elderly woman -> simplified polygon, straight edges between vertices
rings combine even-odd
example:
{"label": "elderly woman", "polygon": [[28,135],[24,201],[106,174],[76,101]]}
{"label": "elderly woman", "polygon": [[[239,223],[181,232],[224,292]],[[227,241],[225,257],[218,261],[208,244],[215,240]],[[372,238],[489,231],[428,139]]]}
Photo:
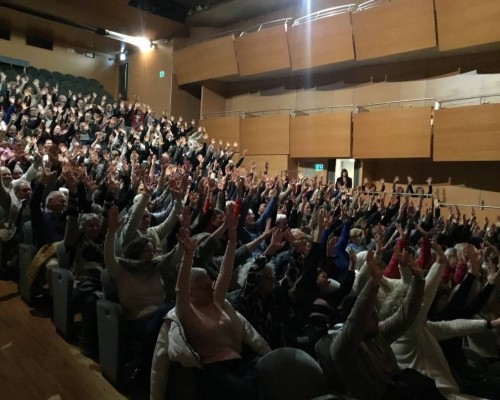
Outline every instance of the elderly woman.
{"label": "elderly woman", "polygon": [[[203,366],[202,391],[205,395],[205,399],[215,400],[244,399],[258,399],[255,375],[255,359],[248,361],[241,357],[241,349],[245,328],[244,323],[232,307],[224,300],[230,284],[235,252],[237,219],[234,215],[232,204],[226,210],[226,219],[228,226],[228,241],[221,270],[215,282],[211,280],[205,270],[197,268],[192,269],[193,252],[196,246],[196,241],[187,237],[187,233],[183,231],[179,236],[179,241],[184,248],[185,254],[179,273],[176,287],[177,297],[175,312],[184,330],[187,341],[196,353],[199,364]],[[265,343],[260,352],[264,353],[270,349]],[[255,331],[253,336],[264,342]]]}
{"label": "elderly woman", "polygon": [[174,291],[174,285],[176,281],[177,266],[181,259],[183,252],[182,247],[177,246],[169,253],[157,256],[154,242],[149,237],[139,236],[128,243],[123,249],[124,258],[117,258],[115,254],[115,236],[120,224],[118,207],[112,206],[108,213],[108,229],[104,246],[104,258],[106,268],[117,287],[118,297],[124,312],[130,337],[143,345],[135,355],[131,363],[130,373],[136,376],[136,372],[143,373],[148,371],[160,326],[156,323],[173,305]]}

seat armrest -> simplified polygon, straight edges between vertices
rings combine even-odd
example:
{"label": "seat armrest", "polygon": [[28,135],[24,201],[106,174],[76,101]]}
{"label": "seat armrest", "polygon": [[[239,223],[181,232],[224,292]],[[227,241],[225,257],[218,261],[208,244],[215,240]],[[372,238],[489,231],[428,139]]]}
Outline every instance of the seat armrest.
{"label": "seat armrest", "polygon": [[103,299],[98,299],[97,304],[98,334],[99,344],[99,353],[102,375],[115,386],[119,387],[122,380],[123,369],[122,354],[122,342],[124,334],[124,325],[123,312],[121,306],[117,303]]}

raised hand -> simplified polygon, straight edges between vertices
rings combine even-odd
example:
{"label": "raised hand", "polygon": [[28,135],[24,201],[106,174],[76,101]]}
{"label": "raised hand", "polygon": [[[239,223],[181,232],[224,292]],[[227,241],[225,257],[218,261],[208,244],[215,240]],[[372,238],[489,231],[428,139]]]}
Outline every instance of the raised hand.
{"label": "raised hand", "polygon": [[332,235],[328,240],[327,245],[327,257],[329,257],[333,256],[333,251],[334,253],[335,246],[338,240],[338,237]]}
{"label": "raised hand", "polygon": [[148,194],[150,196],[152,195],[154,188],[153,179],[150,178],[150,177],[143,173],[142,176],[142,180],[144,193]]}
{"label": "raised hand", "polygon": [[368,251],[368,252],[366,261],[369,268],[370,274],[372,278],[373,284],[378,285],[382,279],[383,275],[383,271],[384,270],[379,267],[378,260],[375,258],[374,253],[372,250]]}
{"label": "raised hand", "polygon": [[445,255],[444,252],[441,247],[437,242],[433,240],[431,243],[432,248],[433,248],[437,255],[437,262],[441,264],[442,265],[446,265],[448,264],[448,260]]}
{"label": "raised hand", "polygon": [[[417,264],[413,255],[409,255],[407,264],[408,268],[412,274],[415,278],[422,279],[424,276],[424,272],[422,268]],[[406,253],[406,252],[407,251],[403,252]]]}
{"label": "raised hand", "polygon": [[188,230],[191,224],[191,211],[189,206],[184,206],[178,218],[181,228]]}
{"label": "raised hand", "polygon": [[187,229],[181,228],[177,236],[177,239],[179,243],[183,249],[185,253],[185,254],[190,255],[192,256],[197,246],[197,244],[196,239],[190,237],[189,232]]}

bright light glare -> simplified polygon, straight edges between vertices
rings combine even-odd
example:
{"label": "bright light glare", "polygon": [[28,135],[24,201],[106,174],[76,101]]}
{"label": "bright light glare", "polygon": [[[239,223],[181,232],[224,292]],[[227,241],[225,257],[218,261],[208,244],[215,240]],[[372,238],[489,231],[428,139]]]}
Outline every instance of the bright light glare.
{"label": "bright light glare", "polygon": [[148,49],[151,48],[151,41],[145,37],[136,37],[127,35],[112,31],[105,31],[108,33],[108,37],[128,43],[136,46],[140,48],[139,49],[143,51]]}

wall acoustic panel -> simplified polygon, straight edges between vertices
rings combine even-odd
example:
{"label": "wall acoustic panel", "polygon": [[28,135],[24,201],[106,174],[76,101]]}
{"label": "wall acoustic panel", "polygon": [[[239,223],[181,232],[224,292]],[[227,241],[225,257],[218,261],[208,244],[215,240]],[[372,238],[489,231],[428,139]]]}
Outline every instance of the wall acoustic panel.
{"label": "wall acoustic panel", "polygon": [[442,51],[461,48],[500,41],[500,1],[496,0],[436,0],[435,2],[439,43],[439,49]]}
{"label": "wall acoustic panel", "polygon": [[290,60],[285,25],[279,25],[243,35],[235,39],[235,45],[240,75],[245,76],[288,68],[290,68]]}
{"label": "wall acoustic panel", "polygon": [[426,158],[431,156],[431,107],[414,108],[391,110],[383,110],[367,112],[361,112],[353,116],[353,157],[362,159],[379,158]]}
{"label": "wall acoustic panel", "polygon": [[228,141],[232,146],[234,142],[240,142],[240,120],[239,116],[228,116],[226,117],[214,117],[206,118],[200,121],[200,126],[204,127],[209,137],[209,142],[213,137],[217,142],[216,146],[218,146],[219,139],[223,140],[224,146]]}
{"label": "wall acoustic panel", "polygon": [[351,112],[340,112],[338,113],[327,113],[314,115],[300,116],[290,119],[290,156],[300,158],[313,157],[330,157],[349,158],[351,155]]}
{"label": "wall acoustic panel", "polygon": [[[290,160],[288,155],[249,155],[245,157],[241,167],[245,168],[250,169],[254,161],[256,165],[255,173],[256,171],[257,176],[261,176],[265,170],[265,166],[266,160],[269,164],[268,175],[273,176],[277,175],[279,176],[285,171],[289,171],[291,175],[296,176],[296,167]],[[236,163],[237,157],[233,157],[233,159]]]}
{"label": "wall acoustic panel", "polygon": [[351,16],[350,12],[338,15],[313,21],[295,26],[288,29],[288,41],[292,70],[298,70],[347,61],[354,59],[354,47],[352,33]]}
{"label": "wall acoustic panel", "polygon": [[274,154],[289,155],[289,115],[271,115],[273,116],[252,117],[248,117],[242,120],[240,126],[240,133],[241,149],[247,149],[249,155],[261,155]]}
{"label": "wall acoustic panel", "polygon": [[360,60],[369,59],[436,47],[436,37],[433,0],[401,0],[384,4],[352,14],[353,34],[355,43],[356,59]]}
{"label": "wall acoustic panel", "polygon": [[488,104],[484,105],[452,108],[435,111],[434,118],[434,141],[433,160],[438,161],[500,161],[500,104]]}
{"label": "wall acoustic panel", "polygon": [[179,85],[227,76],[238,74],[238,68],[234,44],[234,36],[231,35],[193,45],[173,52],[173,59],[174,67]]}

